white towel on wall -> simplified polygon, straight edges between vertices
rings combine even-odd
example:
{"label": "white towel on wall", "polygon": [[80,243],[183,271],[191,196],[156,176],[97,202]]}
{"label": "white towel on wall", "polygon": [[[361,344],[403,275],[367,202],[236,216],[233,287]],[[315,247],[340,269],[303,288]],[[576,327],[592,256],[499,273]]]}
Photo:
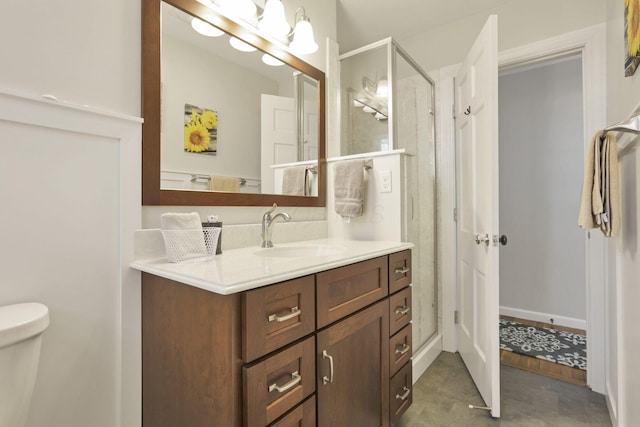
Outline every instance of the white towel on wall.
{"label": "white towel on wall", "polygon": [[307,170],[307,166],[296,166],[283,169],[282,194],[289,195],[306,195],[305,191],[306,187]]}
{"label": "white towel on wall", "polygon": [[343,161],[334,164],[334,183],[335,205],[335,212],[345,218],[352,218],[361,216],[363,214],[364,200],[364,159]]}

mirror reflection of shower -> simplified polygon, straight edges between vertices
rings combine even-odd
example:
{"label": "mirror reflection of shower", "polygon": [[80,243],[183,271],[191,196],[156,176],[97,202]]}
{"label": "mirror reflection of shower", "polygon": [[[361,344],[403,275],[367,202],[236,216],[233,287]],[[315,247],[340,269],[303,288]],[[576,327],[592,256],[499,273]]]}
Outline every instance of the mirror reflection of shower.
{"label": "mirror reflection of shower", "polygon": [[384,78],[377,79],[374,81],[366,76],[362,78],[362,90],[365,93],[354,98],[353,103],[354,107],[358,108],[362,108],[363,112],[372,114],[376,120],[388,120],[388,81]]}

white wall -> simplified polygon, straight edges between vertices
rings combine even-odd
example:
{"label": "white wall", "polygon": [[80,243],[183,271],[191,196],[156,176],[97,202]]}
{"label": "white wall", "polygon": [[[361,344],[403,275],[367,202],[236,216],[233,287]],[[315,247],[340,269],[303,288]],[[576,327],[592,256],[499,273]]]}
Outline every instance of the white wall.
{"label": "white wall", "polygon": [[140,120],[89,110],[81,106],[0,92],[0,177],[2,197],[7,207],[0,215],[0,229],[4,244],[0,252],[0,305],[32,301],[41,302],[49,308],[51,323],[43,335],[40,363],[27,426],[65,426],[88,425],[109,427],[134,423],[140,418],[140,386],[139,365],[140,355],[139,276],[126,267],[133,259],[133,233],[140,223]]}
{"label": "white wall", "polygon": [[[613,413],[619,426],[633,426],[640,418],[640,374],[636,365],[638,352],[640,352],[640,334],[636,325],[640,324],[640,312],[637,305],[640,300],[640,259],[638,253],[638,247],[640,240],[640,229],[638,225],[640,206],[640,150],[638,146],[640,142],[636,136],[634,145],[621,157],[621,172],[622,225],[621,236],[611,243],[609,247],[615,251],[614,263],[610,265],[612,284],[616,290],[610,294],[616,298],[608,304],[612,310],[606,315],[610,333],[615,335],[613,342],[616,346],[610,355],[611,372],[617,375],[617,382],[613,382],[608,385],[613,393]],[[625,119],[636,109],[640,95],[640,71],[631,77],[624,77],[624,2],[615,0],[606,0],[607,24],[607,112],[607,121],[611,124]]]}
{"label": "white wall", "polygon": [[583,171],[582,66],[581,55],[566,60],[505,73],[499,78],[500,174],[500,233],[508,236],[508,244],[500,252],[500,305],[502,314],[549,322],[550,318],[562,325],[585,328],[586,324],[585,232],[577,226],[576,217],[580,201]]}
{"label": "white wall", "polygon": [[411,37],[399,39],[400,43],[415,60],[426,70],[436,69],[461,62],[489,15],[498,14],[498,23],[499,51],[523,45],[604,22],[604,9],[603,0],[565,0],[561,1],[549,0],[532,1],[526,0],[513,0],[505,2],[500,6],[466,18],[437,27]]}

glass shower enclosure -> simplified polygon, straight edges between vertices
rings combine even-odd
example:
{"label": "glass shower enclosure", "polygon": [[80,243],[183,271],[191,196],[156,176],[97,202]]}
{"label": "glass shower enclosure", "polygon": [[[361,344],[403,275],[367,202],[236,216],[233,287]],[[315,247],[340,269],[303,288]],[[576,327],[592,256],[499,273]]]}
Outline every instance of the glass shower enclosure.
{"label": "glass shower enclosure", "polygon": [[393,39],[389,38],[340,56],[340,80],[341,84],[340,101],[341,156],[389,151],[398,151],[402,152],[404,175],[401,180],[404,202],[400,240],[414,242],[412,261],[413,275],[412,299],[413,309],[413,354],[418,354],[439,337],[439,328],[436,238],[435,90],[435,83]]}

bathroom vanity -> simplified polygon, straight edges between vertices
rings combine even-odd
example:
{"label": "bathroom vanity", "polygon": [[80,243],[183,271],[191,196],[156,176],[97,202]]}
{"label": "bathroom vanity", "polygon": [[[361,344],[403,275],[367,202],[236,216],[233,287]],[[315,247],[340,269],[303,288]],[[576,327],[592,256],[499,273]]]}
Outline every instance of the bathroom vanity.
{"label": "bathroom vanity", "polygon": [[270,249],[248,248],[227,251],[207,262],[171,264],[161,259],[138,261],[132,266],[142,271],[142,332],[143,426],[183,426],[393,426],[412,402],[411,329],[411,244],[391,242],[320,241],[281,245]]}

